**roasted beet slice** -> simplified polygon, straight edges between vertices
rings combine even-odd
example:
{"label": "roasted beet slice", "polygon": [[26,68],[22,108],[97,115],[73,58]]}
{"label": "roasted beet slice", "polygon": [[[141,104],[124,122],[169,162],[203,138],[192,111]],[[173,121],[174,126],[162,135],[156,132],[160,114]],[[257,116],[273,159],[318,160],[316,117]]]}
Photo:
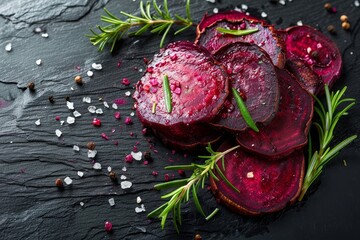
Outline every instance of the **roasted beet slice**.
{"label": "roasted beet slice", "polygon": [[[255,44],[251,44],[239,42],[225,44],[225,46],[215,53],[215,58],[223,64],[229,74],[231,81],[231,86],[239,91],[254,121],[258,123],[265,124],[269,123],[274,117],[278,107],[279,95],[278,83],[275,69],[267,53]],[[241,131],[248,127],[241,114],[232,95],[230,97],[224,105],[224,109],[221,113],[221,118],[215,122],[213,122],[214,126],[226,129],[232,131]]]}
{"label": "roasted beet slice", "polygon": [[299,85],[294,76],[287,71],[278,69],[277,73],[279,81],[280,97],[279,109],[274,119],[268,125],[259,128],[260,132],[255,132],[250,129],[237,134],[237,142],[243,147],[257,154],[264,156],[267,160],[271,160],[286,156],[298,149],[302,148],[307,142],[307,138],[313,114],[313,98],[308,92]]}
{"label": "roasted beet slice", "polygon": [[[197,36],[195,42],[197,44],[203,46],[208,49],[211,53],[215,53],[217,51],[223,46],[231,42],[241,41],[242,42],[254,43],[264,49],[269,55],[275,65],[280,68],[284,67],[285,60],[284,45],[282,38],[277,33],[273,26],[269,25],[262,20],[258,19],[236,11],[227,12],[216,14],[209,16],[205,15],[197,27]],[[236,30],[251,29],[257,28],[260,31],[249,35],[241,36],[237,36],[219,33],[216,29],[218,27]]]}
{"label": "roasted beet slice", "polygon": [[[267,161],[267,160],[241,150],[239,148],[225,156],[225,167],[226,171],[223,171],[226,177],[240,192],[237,192],[226,184],[223,180],[217,181],[212,178],[210,180],[212,190],[215,196],[220,202],[233,210],[241,214],[252,215],[259,215],[278,211],[295,202],[300,192],[303,180],[304,172],[304,157],[302,151],[297,151],[285,158],[278,161]],[[217,151],[225,151],[234,145],[226,141]],[[219,161],[218,165],[221,169],[221,164]]]}
{"label": "roasted beet slice", "polygon": [[[297,26],[286,29],[285,39],[286,47],[286,58],[298,64],[296,61],[300,60],[320,77],[323,84],[320,84],[314,93],[317,93],[322,90],[324,84],[328,84],[330,88],[340,76],[342,65],[342,58],[339,50],[335,43],[324,34],[314,28],[307,26]],[[313,77],[308,79],[304,78],[312,86]],[[300,65],[299,73],[303,71]]]}
{"label": "roasted beet slice", "polygon": [[[178,141],[186,141],[191,132],[202,131],[196,127],[210,121],[217,115],[229,93],[228,76],[221,65],[219,65],[207,50],[190,42],[176,42],[159,51],[150,62],[144,75],[136,86],[136,90],[133,96],[136,102],[137,113],[142,123],[151,128],[159,135],[169,135]],[[165,75],[168,77],[171,94],[172,110],[170,114],[166,108],[163,81]],[[195,144],[197,136],[201,137],[198,144],[207,144],[201,140],[205,137],[194,134],[192,141]],[[217,139],[220,135],[209,134],[205,141],[215,140],[213,138],[209,139],[210,136]]]}

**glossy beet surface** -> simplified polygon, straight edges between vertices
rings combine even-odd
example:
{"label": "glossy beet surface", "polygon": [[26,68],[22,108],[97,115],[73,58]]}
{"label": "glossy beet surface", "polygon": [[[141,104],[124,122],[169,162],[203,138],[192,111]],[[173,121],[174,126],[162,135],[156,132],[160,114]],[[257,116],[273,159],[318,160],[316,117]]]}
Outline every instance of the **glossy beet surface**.
{"label": "glossy beet surface", "polygon": [[[278,108],[279,96],[278,82],[275,69],[267,53],[256,45],[238,42],[228,44],[215,53],[215,58],[222,63],[230,77],[230,87],[235,88],[241,95],[249,111],[251,116],[256,123],[267,124],[272,120],[276,113]],[[236,104],[234,97],[230,95],[226,103],[219,119],[213,125],[232,131],[241,131],[248,127],[241,114]]]}
{"label": "glossy beet surface", "polygon": [[[286,56],[289,61],[297,60],[301,60],[303,64],[310,67],[321,79],[322,83],[315,92],[316,93],[321,92],[323,84],[328,84],[330,88],[340,76],[342,65],[342,58],[339,50],[335,43],[324,34],[313,28],[308,26],[297,26],[286,29],[285,39],[286,47]],[[309,79],[310,83],[313,80]]]}
{"label": "glossy beet surface", "polygon": [[[229,43],[238,41],[252,43],[257,45],[264,49],[269,55],[275,65],[280,68],[284,67],[285,60],[284,45],[282,38],[277,33],[273,26],[267,24],[263,21],[258,19],[236,11],[230,11],[217,14],[210,16],[205,15],[205,16],[197,27],[197,37],[195,41],[196,44],[203,46],[208,49],[211,53],[215,53],[217,51],[223,46]],[[228,28],[233,30],[246,29],[252,29],[257,28],[259,31],[255,33],[243,36],[237,36],[219,33],[216,29],[217,27]]]}
{"label": "glossy beet surface", "polygon": [[[297,198],[301,188],[304,171],[304,157],[302,151],[297,151],[285,158],[278,161],[267,161],[267,160],[242,151],[238,148],[225,156],[225,175],[230,182],[240,191],[239,193],[230,187],[222,180],[218,181],[211,179],[211,184],[212,190],[215,196],[221,203],[235,211],[242,214],[253,215],[259,215],[274,212],[280,210],[294,202]],[[228,142],[219,147],[218,151],[224,151],[235,145],[233,145]],[[221,161],[218,166],[221,167]]]}
{"label": "glossy beet surface", "polygon": [[266,160],[273,160],[287,155],[298,149],[302,148],[307,142],[307,138],[313,115],[313,98],[306,90],[302,88],[296,80],[295,77],[285,70],[278,69],[277,74],[279,79],[280,93],[280,102],[278,111],[274,119],[267,126],[261,127],[259,132],[257,133],[249,129],[245,131],[238,133],[237,137],[237,141],[243,148],[266,157]]}

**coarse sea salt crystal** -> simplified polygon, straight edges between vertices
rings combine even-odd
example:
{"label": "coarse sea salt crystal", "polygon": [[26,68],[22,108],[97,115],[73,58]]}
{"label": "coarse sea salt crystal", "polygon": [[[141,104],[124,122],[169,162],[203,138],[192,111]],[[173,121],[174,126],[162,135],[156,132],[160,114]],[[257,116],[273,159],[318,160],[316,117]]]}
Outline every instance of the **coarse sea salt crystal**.
{"label": "coarse sea salt crystal", "polygon": [[357,0],[354,1],[354,6],[357,7],[359,7],[360,6],[360,2]]}
{"label": "coarse sea salt crystal", "polygon": [[41,124],[40,119],[39,119],[35,121],[35,125],[39,126]]}
{"label": "coarse sea salt crystal", "polygon": [[121,175],[120,178],[122,180],[126,180],[128,178],[124,175]]}
{"label": "coarse sea salt crystal", "polygon": [[88,110],[90,113],[95,113],[96,111],[96,106],[90,106],[89,105]]}
{"label": "coarse sea salt crystal", "polygon": [[122,169],[122,171],[126,172],[127,170],[128,169],[124,166]]}
{"label": "coarse sea salt crystal", "polygon": [[80,150],[79,146],[75,145],[73,147],[74,152],[75,151],[79,151]]}
{"label": "coarse sea salt crystal", "polygon": [[92,66],[93,69],[97,70],[101,70],[102,69],[102,65],[101,64],[93,63]]}
{"label": "coarse sea salt crystal", "polygon": [[88,153],[88,158],[95,158],[96,154],[97,154],[97,150],[90,150],[89,148]]}
{"label": "coarse sea salt crystal", "polygon": [[263,12],[261,13],[261,17],[266,18],[268,16],[267,13]]}
{"label": "coarse sea salt crystal", "polygon": [[67,121],[68,124],[74,124],[75,122],[75,118],[70,116],[68,116],[66,121]]}
{"label": "coarse sea salt crystal", "polygon": [[88,72],[87,70],[87,75],[88,77],[92,77],[94,73],[92,72],[94,71],[89,70]]}
{"label": "coarse sea salt crystal", "polygon": [[128,189],[132,187],[132,182],[128,181],[122,181],[121,184],[121,188],[124,189]]}
{"label": "coarse sea salt crystal", "polygon": [[8,52],[10,52],[12,49],[12,45],[13,44],[9,43],[5,46],[5,50]]}
{"label": "coarse sea salt crystal", "polygon": [[241,4],[242,11],[243,9],[244,11],[248,10],[248,6],[245,4]]}
{"label": "coarse sea salt crystal", "polygon": [[136,199],[136,201],[139,205],[140,204],[142,200],[140,196],[139,195]]}
{"label": "coarse sea salt crystal", "polygon": [[104,100],[103,105],[107,108],[109,108],[109,106],[107,102],[105,101]]}
{"label": "coarse sea salt crystal", "polygon": [[206,0],[207,2],[214,3],[217,1],[215,0]]}
{"label": "coarse sea salt crystal", "polygon": [[125,96],[131,96],[131,92],[130,91],[126,91],[128,92],[125,92]]}
{"label": "coarse sea salt crystal", "polygon": [[68,109],[73,110],[74,110],[74,103],[69,101],[67,101],[67,104],[66,102]]}
{"label": "coarse sea salt crystal", "polygon": [[93,165],[93,169],[97,170],[101,170],[102,167],[100,163],[96,163]]}
{"label": "coarse sea salt crystal", "polygon": [[85,174],[81,171],[78,171],[77,174],[79,177],[83,177],[84,175]]}
{"label": "coarse sea salt crystal", "polygon": [[80,117],[81,115],[81,113],[76,110],[73,112],[74,117]]}
{"label": "coarse sea salt crystal", "polygon": [[113,103],[112,106],[113,109],[118,109],[118,105],[115,103]]}
{"label": "coarse sea salt crystal", "polygon": [[219,11],[219,9],[218,8],[214,8],[213,11],[213,13],[217,14]]}
{"label": "coarse sea salt crystal", "polygon": [[298,21],[297,22],[297,26],[303,26],[303,22],[300,20]]}
{"label": "coarse sea salt crystal", "polygon": [[84,206],[84,202],[81,202],[79,203],[82,208]]}
{"label": "coarse sea salt crystal", "polygon": [[56,128],[55,133],[57,137],[61,137],[62,133],[58,128],[57,130]]}
{"label": "coarse sea salt crystal", "polygon": [[131,111],[130,116],[134,116],[135,114],[136,113],[132,112]]}
{"label": "coarse sea salt crystal", "polygon": [[146,210],[144,204],[141,204],[141,207],[137,207],[135,208],[135,212],[138,213],[145,212]]}
{"label": "coarse sea salt crystal", "polygon": [[89,97],[83,97],[83,102],[87,103],[91,103],[91,98]]}
{"label": "coarse sea salt crystal", "polygon": [[140,152],[131,152],[131,155],[135,160],[140,161],[142,158],[142,152],[138,151]]}
{"label": "coarse sea salt crystal", "polygon": [[111,166],[108,166],[107,168],[108,172],[111,172],[112,170]]}
{"label": "coarse sea salt crystal", "polygon": [[96,109],[95,113],[96,111],[96,114],[103,114],[103,110],[101,108],[97,108],[99,109]]}
{"label": "coarse sea salt crystal", "polygon": [[39,60],[36,60],[36,63],[38,66],[42,64],[42,60],[41,59],[37,59]]}
{"label": "coarse sea salt crystal", "polygon": [[72,180],[70,177],[66,177],[64,180],[64,181],[67,185],[71,185],[73,181]]}
{"label": "coarse sea salt crystal", "polygon": [[40,35],[44,38],[48,38],[49,37],[48,33],[43,33]]}
{"label": "coarse sea salt crystal", "polygon": [[279,0],[279,4],[284,5],[286,4],[285,0]]}
{"label": "coarse sea salt crystal", "polygon": [[66,122],[63,120],[62,120],[60,121],[60,125],[62,125]]}
{"label": "coarse sea salt crystal", "polygon": [[114,198],[110,198],[109,200],[108,198],[109,205],[112,206],[110,207],[115,206],[115,202]]}

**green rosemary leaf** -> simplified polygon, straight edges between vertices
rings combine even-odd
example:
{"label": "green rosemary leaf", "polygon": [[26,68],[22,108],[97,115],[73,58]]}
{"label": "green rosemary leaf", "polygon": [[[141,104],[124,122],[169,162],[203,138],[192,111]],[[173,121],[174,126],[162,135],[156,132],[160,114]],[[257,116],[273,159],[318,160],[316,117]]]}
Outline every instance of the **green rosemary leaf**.
{"label": "green rosemary leaf", "polygon": [[187,0],[186,5],[186,16],[189,21],[192,21],[190,9],[190,0]]}
{"label": "green rosemary leaf", "polygon": [[205,217],[206,217],[206,216],[202,208],[197,195],[197,188],[196,190],[195,185],[192,185],[192,194],[194,201],[196,207],[199,212]]}
{"label": "green rosemary leaf", "polygon": [[218,166],[219,165],[215,164],[215,169],[216,167],[217,172],[225,183],[234,190],[239,193],[241,192],[226,178],[226,177]]}
{"label": "green rosemary leaf", "polygon": [[153,6],[155,10],[161,18],[162,15],[162,12],[157,4],[156,0],[153,0]]}
{"label": "green rosemary leaf", "polygon": [[167,206],[168,204],[166,201],[166,203],[157,208],[148,214],[147,216],[150,218],[158,216]]}
{"label": "green rosemary leaf", "polygon": [[174,180],[158,184],[157,184],[153,187],[158,190],[166,189],[171,188],[179,187],[185,185],[186,185],[186,184],[188,180],[189,179],[177,179],[179,180]]}
{"label": "green rosemary leaf", "polygon": [[184,31],[193,25],[190,24],[188,25],[184,26],[186,27],[181,28],[174,33],[174,35],[178,35],[180,33]]}
{"label": "green rosemary leaf", "polygon": [[217,181],[219,181],[219,179],[214,173],[211,169],[209,172],[212,178],[213,178]]}
{"label": "green rosemary leaf", "polygon": [[249,112],[246,106],[238,92],[235,88],[232,88],[232,92],[238,107],[242,116],[244,120],[250,128],[256,132],[259,132],[259,130],[256,125]]}
{"label": "green rosemary leaf", "polygon": [[160,42],[160,48],[162,48],[164,44],[165,39],[168,33],[172,26],[172,24],[169,24],[164,33],[163,34],[163,35]]}
{"label": "green rosemary leaf", "polygon": [[238,36],[242,36],[251,34],[256,32],[259,31],[257,28],[253,29],[239,30],[233,30],[225,28],[218,27],[217,29],[216,27],[216,30],[222,33],[227,34]]}
{"label": "green rosemary leaf", "polygon": [[167,112],[170,113],[172,112],[172,99],[171,92],[169,84],[169,80],[167,75],[164,75],[163,82],[164,99]]}
{"label": "green rosemary leaf", "polygon": [[161,196],[162,199],[171,198],[172,198],[178,194],[182,191],[183,191],[183,187],[184,185],[181,186],[181,187],[174,190],[166,194]]}
{"label": "green rosemary leaf", "polygon": [[337,153],[348,145],[357,138],[357,135],[351,135],[353,136],[349,137],[338,144],[329,151],[328,152],[322,159],[323,162],[328,161],[326,160],[332,156]]}
{"label": "green rosemary leaf", "polygon": [[198,167],[194,164],[190,164],[192,165],[182,165],[170,166],[166,166],[165,169],[168,170],[193,170],[197,168]]}
{"label": "green rosemary leaf", "polygon": [[213,209],[215,210],[205,218],[207,221],[211,219],[214,215],[217,215],[215,214],[219,212],[219,208],[215,208],[217,209]]}

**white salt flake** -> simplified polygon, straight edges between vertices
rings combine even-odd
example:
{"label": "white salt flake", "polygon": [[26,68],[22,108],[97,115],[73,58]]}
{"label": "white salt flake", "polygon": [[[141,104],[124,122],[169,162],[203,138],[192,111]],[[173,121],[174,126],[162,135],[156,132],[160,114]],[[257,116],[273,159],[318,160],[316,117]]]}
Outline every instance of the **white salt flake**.
{"label": "white salt flake", "polygon": [[66,122],[63,120],[62,120],[60,121],[60,125],[62,125]]}
{"label": "white salt flake", "polygon": [[143,73],[143,69],[141,67],[138,71],[141,73],[142,71]]}
{"label": "white salt flake", "polygon": [[108,172],[111,172],[112,170],[111,166],[108,166],[107,168]]}
{"label": "white salt flake", "polygon": [[69,101],[67,101],[67,104],[66,102],[68,109],[73,110],[74,110],[74,103]]}
{"label": "white salt flake", "polygon": [[81,202],[79,203],[82,208],[84,206],[84,202]]}
{"label": "white salt flake", "polygon": [[254,173],[252,172],[248,172],[247,174],[247,178],[254,178]]}
{"label": "white salt flake", "polygon": [[88,77],[92,77],[94,73],[92,72],[94,71],[89,70],[88,72],[87,70],[87,75]]}
{"label": "white salt flake", "polygon": [[359,7],[360,6],[360,2],[357,0],[354,1],[354,6],[357,7]]}
{"label": "white salt flake", "polygon": [[135,114],[136,113],[132,112],[131,111],[130,116],[134,116]]}
{"label": "white salt flake", "polygon": [[89,105],[88,110],[90,113],[95,113],[96,111],[96,107],[94,106],[90,106]]}
{"label": "white salt flake", "polygon": [[105,101],[104,100],[103,105],[107,108],[109,108],[109,106],[107,102]]}
{"label": "white salt flake", "polygon": [[78,152],[80,150],[79,146],[75,145],[73,146],[73,150]]}
{"label": "white salt flake", "polygon": [[214,8],[213,11],[213,13],[217,14],[219,11],[219,9],[218,8]]}
{"label": "white salt flake", "polygon": [[122,181],[121,184],[121,188],[124,189],[128,189],[132,187],[132,182],[128,181]]}
{"label": "white salt flake", "polygon": [[57,137],[61,137],[62,133],[58,128],[57,130],[56,128],[55,133]]}
{"label": "white salt flake", "polygon": [[136,201],[139,205],[140,204],[142,200],[140,196],[139,195],[136,199]]}
{"label": "white salt flake", "polygon": [[42,63],[42,60],[41,59],[37,59],[39,60],[36,60],[36,63],[39,67]]}
{"label": "white salt flake", "polygon": [[103,110],[101,108],[97,108],[99,109],[96,109],[95,113],[96,111],[96,114],[103,114]]}
{"label": "white salt flake", "polygon": [[69,89],[72,91],[76,90],[72,87]]}
{"label": "white salt flake", "polygon": [[88,158],[95,158],[96,154],[97,154],[97,150],[90,150],[89,148],[88,153]]}
{"label": "white salt flake", "polygon": [[279,0],[279,4],[284,5],[286,4],[285,0]]}
{"label": "white salt flake", "polygon": [[206,0],[207,2],[214,3],[217,1],[215,0]]}
{"label": "white salt flake", "polygon": [[126,91],[128,92],[125,92],[125,96],[131,96],[131,92],[130,91]]}
{"label": "white salt flake", "polygon": [[40,35],[44,38],[48,38],[49,36],[49,34],[47,33],[43,33]]}
{"label": "white salt flake", "polygon": [[267,13],[263,12],[261,13],[261,17],[266,18],[268,16]]}
{"label": "white salt flake", "polygon": [[101,170],[102,167],[100,163],[96,163],[93,165],[93,169],[97,170]]}
{"label": "white salt flake", "polygon": [[126,172],[127,170],[128,169],[124,166],[122,169],[122,171]]}
{"label": "white salt flake", "polygon": [[298,21],[297,22],[297,26],[303,26],[303,22],[300,20]]}
{"label": "white salt flake", "polygon": [[90,97],[83,97],[83,102],[87,103],[91,103],[91,101],[92,101]]}
{"label": "white salt flake", "polygon": [[10,52],[12,49],[12,45],[13,44],[9,43],[5,46],[5,50],[8,52]]}
{"label": "white salt flake", "polygon": [[118,105],[115,103],[113,103],[112,106],[113,109],[118,109]]}
{"label": "white salt flake", "polygon": [[85,174],[81,171],[78,171],[77,174],[79,177],[83,177],[84,175]]}
{"label": "white salt flake", "polygon": [[76,117],[76,118],[81,116],[81,113],[76,110],[73,112],[74,117]]}
{"label": "white salt flake", "polygon": [[244,11],[248,10],[248,6],[245,4],[241,4],[242,11],[243,9]]}
{"label": "white salt flake", "polygon": [[64,181],[67,185],[71,185],[73,181],[70,177],[66,177],[64,180]]}
{"label": "white salt flake", "polygon": [[238,12],[242,12],[243,11],[239,8],[235,6],[234,10]]}
{"label": "white salt flake", "polygon": [[135,160],[140,161],[142,158],[142,152],[138,151],[140,152],[131,152],[131,155]]}
{"label": "white salt flake", "polygon": [[111,207],[115,206],[115,202],[114,198],[109,198],[111,199],[108,199],[109,204]]}
{"label": "white salt flake", "polygon": [[102,65],[101,64],[93,63],[92,66],[93,69],[97,70],[101,70],[102,69]]}
{"label": "white salt flake", "polygon": [[74,124],[75,122],[75,118],[70,116],[68,116],[66,122],[69,124]]}
{"label": "white salt flake", "polygon": [[145,212],[146,210],[143,203],[142,205],[141,203],[141,207],[137,207],[135,208],[135,212],[138,213]]}
{"label": "white salt flake", "polygon": [[40,119],[39,119],[35,121],[35,125],[39,126],[41,124]]}
{"label": "white salt flake", "polygon": [[126,180],[128,178],[124,175],[121,175],[120,178],[122,180]]}

